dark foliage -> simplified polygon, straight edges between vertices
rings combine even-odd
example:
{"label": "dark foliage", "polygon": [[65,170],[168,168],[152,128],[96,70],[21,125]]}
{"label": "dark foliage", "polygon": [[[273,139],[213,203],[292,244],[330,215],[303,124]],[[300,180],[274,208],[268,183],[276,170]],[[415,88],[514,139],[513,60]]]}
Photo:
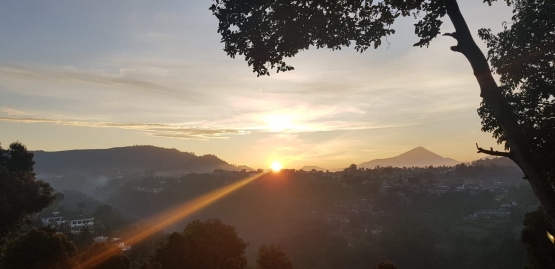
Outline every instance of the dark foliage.
{"label": "dark foliage", "polygon": [[52,232],[47,232],[40,230],[33,229],[27,233],[22,235],[18,238],[10,241],[7,247],[4,263],[6,269],[73,269],[78,267],[77,258],[77,248],[63,235],[59,235]]}
{"label": "dark foliage", "polygon": [[6,168],[11,172],[16,173],[32,173],[35,162],[33,160],[33,153],[27,151],[27,148],[22,144],[18,142],[13,142],[15,143],[10,144],[9,148],[4,150],[0,148],[1,152],[0,165]]}
{"label": "dark foliage", "polygon": [[277,72],[293,70],[293,67],[285,63],[284,58],[292,57],[300,51],[309,49],[310,46],[335,50],[354,44],[355,50],[362,52],[371,47],[377,48],[386,37],[396,32],[390,27],[399,16],[421,17],[415,25],[415,33],[421,39],[414,46],[428,46],[431,40],[440,33],[439,29],[442,23],[441,18],[447,13],[442,1],[419,0],[403,1],[391,0],[379,1],[328,1],[310,0],[292,1],[270,0],[253,1],[231,0],[219,0],[209,8],[219,20],[218,33],[222,34],[222,42],[226,44],[224,49],[229,56],[244,55],[246,61],[258,75],[269,75],[269,69],[276,68]]}
{"label": "dark foliage", "polygon": [[276,246],[272,245],[268,246],[264,245],[259,248],[258,254],[257,263],[259,269],[293,269],[293,265],[284,252],[282,251],[280,246]]}
{"label": "dark foliage", "polygon": [[[480,37],[488,44],[488,55],[494,71],[501,76],[501,88],[515,113],[520,127],[528,145],[536,156],[538,156],[537,160],[546,171],[552,185],[555,179],[555,136],[555,30],[555,2],[550,0],[528,0],[524,1],[514,1],[512,23],[505,25],[505,30],[497,34],[492,34],[489,29],[480,29]],[[506,136],[488,106],[482,104],[479,113],[482,119],[482,131],[492,132],[494,137],[508,148]]]}
{"label": "dark foliage", "polygon": [[[528,255],[528,262],[527,269],[555,268],[555,245],[548,239],[546,231],[549,227],[545,214],[540,207],[538,210],[526,213],[525,218],[523,223],[525,227],[522,231],[521,240],[526,247]],[[555,234],[552,230],[551,234]]]}
{"label": "dark foliage", "polygon": [[160,262],[165,269],[195,268],[200,269],[223,268],[245,268],[247,261],[244,255],[244,252],[248,244],[238,237],[234,227],[229,225],[223,224],[219,219],[208,219],[205,223],[197,220],[188,224],[182,233],[172,233],[169,237],[167,243],[155,251],[153,262]]}
{"label": "dark foliage", "polygon": [[50,185],[42,181],[36,181],[33,169],[33,153],[28,152],[25,146],[20,143],[15,142],[7,149],[0,148],[0,247],[8,234],[16,229],[20,228],[25,221],[29,221],[30,215],[39,212],[53,202],[56,197],[52,194],[53,190]]}

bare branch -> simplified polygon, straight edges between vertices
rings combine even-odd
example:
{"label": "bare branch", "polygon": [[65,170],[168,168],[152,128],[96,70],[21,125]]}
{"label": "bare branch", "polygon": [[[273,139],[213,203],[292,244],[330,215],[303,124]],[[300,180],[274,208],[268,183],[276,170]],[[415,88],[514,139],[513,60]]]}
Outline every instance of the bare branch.
{"label": "bare branch", "polygon": [[457,32],[452,32],[454,33],[444,33],[443,36],[449,36],[455,39],[459,38],[458,37],[458,36]]}
{"label": "bare branch", "polygon": [[508,158],[512,159],[512,155],[511,152],[502,152],[493,150],[493,148],[490,148],[490,150],[482,149],[484,148],[479,147],[477,143],[476,142],[476,146],[478,150],[478,153],[483,153],[494,156],[508,157]]}
{"label": "bare branch", "polygon": [[462,54],[462,51],[460,47],[458,46],[451,46],[450,49],[455,52],[461,52]]}
{"label": "bare branch", "polygon": [[[443,36],[449,36],[455,39],[459,44],[460,42],[460,36],[458,32],[454,32],[452,33],[444,33]],[[462,51],[458,43],[457,46],[451,46],[450,49],[455,52],[461,52],[462,54]]]}

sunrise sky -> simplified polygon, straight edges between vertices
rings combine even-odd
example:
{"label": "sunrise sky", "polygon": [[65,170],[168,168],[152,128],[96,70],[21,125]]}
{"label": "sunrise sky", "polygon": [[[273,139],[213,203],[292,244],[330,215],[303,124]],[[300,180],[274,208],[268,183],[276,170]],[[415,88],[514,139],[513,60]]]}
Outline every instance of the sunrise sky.
{"label": "sunrise sky", "polygon": [[[468,63],[463,56],[448,50],[456,42],[448,37],[437,38],[428,49],[411,47],[417,41],[411,19],[402,19],[393,26],[398,32],[387,39],[390,44],[361,54],[349,48],[333,52],[324,49],[303,51],[288,62],[295,67],[294,71],[258,78],[242,58],[231,59],[224,52],[217,29],[217,20],[208,9],[212,1],[62,1],[0,1],[0,141],[4,146],[19,140],[33,150],[55,150],[105,148],[138,144],[158,146],[203,154],[214,154],[232,164],[245,164],[255,168],[268,167],[275,160],[281,161],[286,168],[299,168],[305,165],[317,165],[329,169],[396,155],[420,145],[443,156],[462,161],[471,161],[485,156],[476,153],[475,144],[502,149],[491,136],[480,131],[480,120],[476,112],[481,100],[478,87]],[[511,10],[499,2],[490,7],[480,1],[460,1],[462,11],[474,33],[483,27],[501,30],[503,21],[510,20]],[[451,22],[445,21],[443,32],[452,30]]]}

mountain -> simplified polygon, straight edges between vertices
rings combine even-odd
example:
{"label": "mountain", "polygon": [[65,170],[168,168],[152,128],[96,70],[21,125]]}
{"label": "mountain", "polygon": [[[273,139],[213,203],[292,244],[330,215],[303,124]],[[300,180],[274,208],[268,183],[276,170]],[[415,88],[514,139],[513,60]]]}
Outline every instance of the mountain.
{"label": "mountain", "polygon": [[319,171],[324,171],[324,173],[327,169],[316,166],[304,166],[298,170],[310,171],[314,170]]}
{"label": "mountain", "polygon": [[133,146],[129,147],[121,147],[106,149],[71,150],[54,152],[34,151],[35,169],[38,173],[47,172],[90,172],[94,171],[101,172],[134,171],[138,171],[153,170],[157,172],[177,172],[181,173],[198,172],[211,172],[215,169],[232,170],[239,170],[245,168],[233,166],[213,155],[209,155],[197,156],[192,153],[179,151],[176,149],[170,149],[151,146]]}
{"label": "mountain", "polygon": [[388,166],[397,167],[421,167],[433,165],[434,166],[453,166],[461,162],[454,160],[450,158],[445,158],[426,149],[422,147],[418,147],[409,151],[394,157],[382,159],[377,159],[366,162],[360,164],[359,167],[368,168],[374,168],[378,165],[384,167]]}

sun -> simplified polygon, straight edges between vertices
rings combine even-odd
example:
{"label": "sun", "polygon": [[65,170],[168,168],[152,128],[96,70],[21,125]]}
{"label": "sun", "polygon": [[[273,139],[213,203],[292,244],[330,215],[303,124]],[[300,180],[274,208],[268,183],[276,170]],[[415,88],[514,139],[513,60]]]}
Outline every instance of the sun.
{"label": "sun", "polygon": [[279,172],[282,168],[282,164],[280,162],[276,161],[274,161],[271,165],[271,167],[272,171],[277,172]]}

